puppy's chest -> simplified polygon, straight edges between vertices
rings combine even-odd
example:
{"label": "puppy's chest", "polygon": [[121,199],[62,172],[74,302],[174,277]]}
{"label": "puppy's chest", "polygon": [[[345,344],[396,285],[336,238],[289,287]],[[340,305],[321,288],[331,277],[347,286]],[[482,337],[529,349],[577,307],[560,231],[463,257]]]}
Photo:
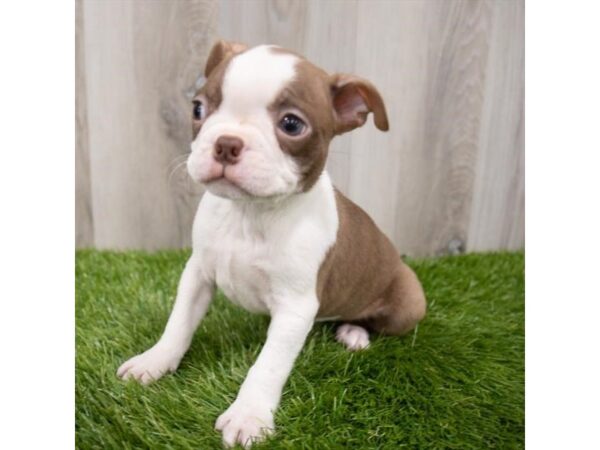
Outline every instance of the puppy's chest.
{"label": "puppy's chest", "polygon": [[221,235],[210,240],[203,250],[203,259],[210,264],[210,268],[217,286],[222,290],[229,300],[252,312],[268,313],[273,305],[273,297],[272,293],[273,279],[278,274],[277,263],[279,256],[272,243],[262,238],[241,233],[235,225]]}

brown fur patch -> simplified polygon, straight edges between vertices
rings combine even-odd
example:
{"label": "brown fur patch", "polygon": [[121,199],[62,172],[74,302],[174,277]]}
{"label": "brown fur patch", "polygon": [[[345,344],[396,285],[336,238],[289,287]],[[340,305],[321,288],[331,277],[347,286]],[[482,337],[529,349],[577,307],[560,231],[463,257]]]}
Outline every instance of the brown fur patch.
{"label": "brown fur patch", "polygon": [[228,66],[232,58],[246,50],[247,48],[244,44],[222,41],[218,41],[213,47],[208,58],[205,69],[206,82],[196,93],[194,100],[202,101],[205,108],[205,117],[199,122],[192,117],[193,138],[195,138],[199,132],[203,123],[210,114],[217,110],[222,101],[222,89],[223,79]]}
{"label": "brown fur patch", "polygon": [[363,322],[378,331],[393,334],[402,334],[411,329],[425,315],[425,298],[420,284],[408,266],[403,262],[390,241],[378,228],[372,220],[362,209],[336,190],[336,201],[339,218],[339,227],[336,242],[327,255],[318,274],[317,292],[320,303],[318,317],[340,317],[341,320]]}
{"label": "brown fur patch", "polygon": [[192,117],[193,139],[197,136],[204,122],[208,116],[218,109],[222,101],[222,83],[228,65],[232,57],[230,57],[223,61],[213,70],[203,86],[197,91],[194,99],[202,102],[205,109],[205,115],[202,120],[199,121]]}
{"label": "brown fur patch", "polygon": [[[368,81],[358,77],[344,74],[330,75],[295,52],[275,47],[273,53],[291,54],[299,58],[294,79],[282,92],[270,108],[274,117],[277,137],[281,148],[295,159],[301,171],[303,192],[310,189],[316,181],[324,168],[331,139],[336,135],[346,132],[364,124],[369,113],[373,111],[376,126],[385,132],[388,128],[387,114],[382,98],[374,86]],[[286,108],[297,108],[306,116],[312,129],[309,135],[301,139],[289,137],[277,129],[277,124]]]}
{"label": "brown fur patch", "polygon": [[[282,150],[293,157],[301,171],[301,189],[305,191],[311,188],[318,179],[324,168],[327,157],[329,144],[334,135],[334,120],[333,107],[328,74],[321,69],[299,56],[300,60],[296,65],[296,75],[293,81],[288,84],[269,108],[274,119],[277,139]],[[277,128],[277,124],[286,111],[292,111],[298,109],[309,123],[310,131],[307,136],[300,138],[290,137]],[[282,49],[273,49],[277,52],[288,52]]]}

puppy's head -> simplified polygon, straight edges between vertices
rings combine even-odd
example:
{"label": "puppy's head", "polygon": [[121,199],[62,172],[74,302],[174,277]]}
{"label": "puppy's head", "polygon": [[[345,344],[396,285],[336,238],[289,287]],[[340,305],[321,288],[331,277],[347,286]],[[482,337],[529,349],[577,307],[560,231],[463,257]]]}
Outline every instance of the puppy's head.
{"label": "puppy's head", "polygon": [[330,75],[294,53],[272,46],[260,46],[249,49],[241,44],[220,41],[213,47],[205,68],[206,83],[197,93],[193,102],[193,121],[194,137],[191,154],[188,160],[188,172],[194,180],[205,184],[208,190],[217,195],[234,199],[275,197],[306,191],[314,185],[324,168],[330,141],[334,136],[351,130],[364,124],[369,113],[373,112],[375,124],[380,130],[388,130],[388,124],[384,103],[374,86],[366,80],[343,74]]}

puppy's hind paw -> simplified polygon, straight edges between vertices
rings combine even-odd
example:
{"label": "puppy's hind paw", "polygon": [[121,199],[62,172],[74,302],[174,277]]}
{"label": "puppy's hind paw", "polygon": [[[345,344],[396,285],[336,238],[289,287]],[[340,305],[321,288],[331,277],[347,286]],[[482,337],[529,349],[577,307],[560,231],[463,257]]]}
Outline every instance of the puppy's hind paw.
{"label": "puppy's hind paw", "polygon": [[367,330],[360,326],[346,323],[339,326],[336,332],[336,340],[346,346],[348,350],[353,351],[361,350],[367,348],[369,345],[369,334]]}

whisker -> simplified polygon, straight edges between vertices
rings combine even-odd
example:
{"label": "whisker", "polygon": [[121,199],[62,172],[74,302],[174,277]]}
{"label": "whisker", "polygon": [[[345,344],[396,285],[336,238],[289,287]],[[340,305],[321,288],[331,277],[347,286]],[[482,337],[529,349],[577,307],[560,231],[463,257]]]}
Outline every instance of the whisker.
{"label": "whisker", "polygon": [[[179,169],[186,164],[187,160],[184,160],[177,164],[171,171],[168,177],[168,186],[172,185],[171,184],[171,181],[173,177],[173,176],[176,172]],[[187,175],[187,170],[186,173]]]}
{"label": "whisker", "polygon": [[187,157],[188,159],[190,153],[185,153],[187,154],[179,155],[175,156],[168,164],[167,167],[171,167],[173,164],[178,165],[180,164],[182,160],[187,160]]}

